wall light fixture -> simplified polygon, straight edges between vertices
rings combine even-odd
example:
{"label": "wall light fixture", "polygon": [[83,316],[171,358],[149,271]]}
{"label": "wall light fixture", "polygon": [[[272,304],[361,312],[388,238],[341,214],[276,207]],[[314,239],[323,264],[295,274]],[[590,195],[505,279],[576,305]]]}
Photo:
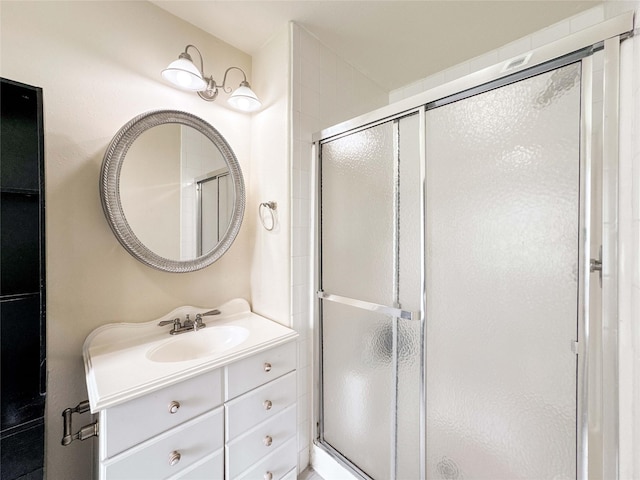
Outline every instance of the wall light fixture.
{"label": "wall light fixture", "polygon": [[[180,54],[178,59],[171,63],[162,73],[163,78],[179,88],[191,91],[196,91],[201,98],[207,101],[215,101],[219,89],[231,94],[227,102],[238,110],[249,112],[257,111],[262,105],[256,94],[251,89],[244,71],[238,67],[229,67],[225,72],[222,84],[218,85],[211,75],[206,77],[204,73],[202,53],[193,45],[187,45],[184,52]],[[234,69],[239,70],[243,76],[243,80],[235,90],[226,86],[228,72]],[[198,54],[200,58],[200,69],[197,68],[188,52],[188,48],[193,48]]]}

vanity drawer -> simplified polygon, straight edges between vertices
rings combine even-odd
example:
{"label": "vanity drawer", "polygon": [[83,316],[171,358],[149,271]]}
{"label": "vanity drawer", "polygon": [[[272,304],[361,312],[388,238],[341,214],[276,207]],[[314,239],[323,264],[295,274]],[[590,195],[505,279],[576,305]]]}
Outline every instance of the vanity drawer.
{"label": "vanity drawer", "polygon": [[234,398],[241,394],[290,372],[296,368],[297,350],[297,345],[295,341],[265,351],[239,361],[225,367],[225,401]]}
{"label": "vanity drawer", "polygon": [[206,457],[195,464],[176,475],[171,477],[170,480],[224,480],[224,449],[221,449],[213,454]]}
{"label": "vanity drawer", "polygon": [[236,398],[225,404],[225,425],[227,441],[231,440],[252,428],[259,423],[274,416],[296,401],[296,375],[294,371]]}
{"label": "vanity drawer", "polygon": [[[175,476],[188,467],[204,457],[215,452],[223,446],[223,409],[219,408],[200,417],[133,448],[101,464],[101,477],[110,480],[130,479],[135,480],[157,480]],[[176,452],[181,456],[174,465],[170,465],[171,455]]]}
{"label": "vanity drawer", "polygon": [[292,437],[282,446],[239,475],[238,477],[232,478],[232,480],[254,480],[258,479],[263,480],[278,480],[282,479],[293,469],[295,469],[297,462],[297,447],[296,438]]}
{"label": "vanity drawer", "polygon": [[272,418],[264,422],[227,444],[225,448],[226,461],[225,466],[228,478],[235,478],[261,459],[286,443],[291,438],[296,438],[296,406],[292,405]]}
{"label": "vanity drawer", "polygon": [[222,400],[221,370],[215,370],[122,404],[107,409],[101,413],[100,420],[101,435],[106,439],[106,451],[101,451],[100,460],[110,458],[156,435],[212,409],[221,404]]}

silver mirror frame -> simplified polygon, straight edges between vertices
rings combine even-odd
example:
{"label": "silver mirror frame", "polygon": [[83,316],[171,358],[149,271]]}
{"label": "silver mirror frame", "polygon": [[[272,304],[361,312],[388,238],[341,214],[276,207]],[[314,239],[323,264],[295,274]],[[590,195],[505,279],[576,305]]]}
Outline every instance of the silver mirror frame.
{"label": "silver mirror frame", "polygon": [[[172,110],[158,110],[144,113],[132,119],[118,131],[107,148],[103,160],[100,178],[100,193],[103,210],[108,223],[119,242],[133,257],[148,266],[162,271],[174,273],[184,273],[199,270],[208,266],[216,261],[230,248],[240,229],[245,209],[245,193],[244,182],[240,166],[234,153],[224,137],[211,125],[197,116],[184,112]],[[169,123],[180,124],[194,128],[208,138],[219,149],[228,165],[235,191],[235,202],[231,221],[224,236],[211,251],[192,260],[175,260],[162,257],[151,250],[138,239],[127,221],[122,207],[119,184],[122,166],[129,148],[141,134],[152,127]]]}

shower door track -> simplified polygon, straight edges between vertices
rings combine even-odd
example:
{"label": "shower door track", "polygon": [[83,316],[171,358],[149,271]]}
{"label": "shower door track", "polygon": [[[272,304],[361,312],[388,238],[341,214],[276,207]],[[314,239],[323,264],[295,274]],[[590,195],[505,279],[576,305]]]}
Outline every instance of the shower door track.
{"label": "shower door track", "polygon": [[[616,138],[603,138],[603,162],[614,157],[617,165],[617,131],[618,107],[617,103],[619,60],[619,43],[633,35],[634,16],[631,11],[507,61],[482,70],[321,131],[313,135],[315,169],[317,185],[316,192],[320,192],[320,144],[413,113],[419,113],[421,118],[420,145],[422,184],[421,201],[423,210],[425,201],[424,165],[426,158],[425,147],[424,114],[428,110],[580,61],[603,49],[605,53],[605,85],[614,85],[613,91],[605,92],[604,110],[605,120],[604,127]],[[371,478],[323,439],[322,372],[322,300],[333,301],[386,314],[396,318],[420,320],[425,330],[426,297],[423,264],[422,275],[423,299],[422,312],[408,312],[392,307],[380,305],[330,294],[318,289],[314,318],[318,329],[316,344],[315,373],[319,379],[319,394],[314,407],[315,417],[318,422],[315,443],[353,474],[365,480]],[[588,354],[588,305],[579,305],[579,331],[576,352],[582,354],[578,361],[577,426],[577,478],[583,480],[589,478],[587,466],[588,441],[587,436],[586,382]],[[585,120],[581,118],[580,191],[580,213],[588,208],[591,153],[591,124],[585,126]],[[585,218],[585,226],[581,226],[580,271],[584,274],[579,287],[579,298],[588,302],[589,268],[589,252],[588,237],[589,219]],[[426,479],[426,462],[423,436],[426,428],[425,368],[422,364],[420,419],[420,478]],[[614,376],[613,383],[605,394],[610,400],[609,420],[617,419],[617,352],[608,352],[613,358],[609,367]],[[320,285],[321,276],[320,257],[320,195],[316,194],[317,211],[315,229],[317,241],[316,258],[316,285]],[[617,425],[610,439],[611,466],[605,466],[605,471],[618,473]],[[612,245],[609,253],[611,260],[610,273],[614,275],[617,256],[616,246]],[[590,77],[583,94],[591,95],[592,86]],[[591,74],[592,66],[590,60],[583,68],[583,72]],[[611,296],[617,295],[617,286],[614,282]],[[617,323],[617,312],[612,319]],[[423,337],[422,351],[425,356]]]}

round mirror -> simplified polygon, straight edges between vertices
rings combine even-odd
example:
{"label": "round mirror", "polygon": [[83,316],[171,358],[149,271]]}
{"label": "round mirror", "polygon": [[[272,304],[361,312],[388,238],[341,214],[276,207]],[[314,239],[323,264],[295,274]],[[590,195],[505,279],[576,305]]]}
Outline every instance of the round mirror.
{"label": "round mirror", "polygon": [[202,119],[184,112],[165,110],[146,113],[134,118],[118,131],[108,148],[103,159],[100,190],[103,208],[107,219],[118,240],[134,257],[147,265],[160,270],[172,272],[188,272],[206,267],[221,257],[232,244],[240,228],[245,206],[244,184],[239,164],[228,143],[216,129]]}

